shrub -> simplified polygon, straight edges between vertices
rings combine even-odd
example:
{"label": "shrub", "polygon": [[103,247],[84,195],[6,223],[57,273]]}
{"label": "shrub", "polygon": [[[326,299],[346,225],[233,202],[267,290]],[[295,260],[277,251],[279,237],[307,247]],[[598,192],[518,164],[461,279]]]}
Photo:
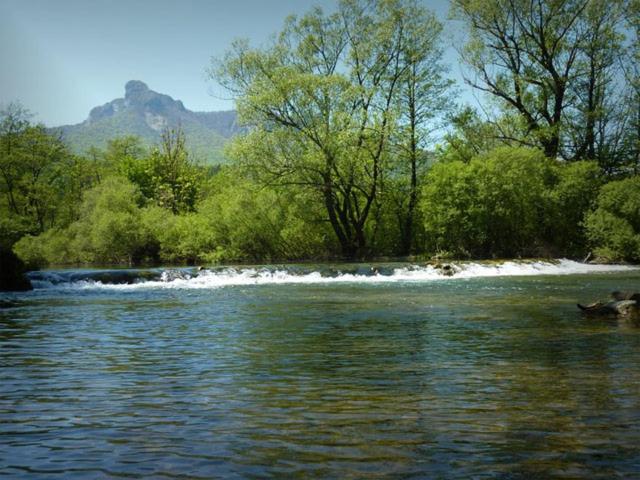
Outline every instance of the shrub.
{"label": "shrub", "polygon": [[424,214],[428,248],[432,252],[441,250],[450,251],[459,256],[487,257],[529,255],[535,251],[536,242],[546,206],[545,191],[553,180],[553,163],[536,150],[520,148],[500,148],[481,156],[476,157],[468,163],[458,161],[436,164],[428,174],[421,205]]}
{"label": "shrub", "polygon": [[172,263],[200,263],[208,261],[212,252],[215,252],[215,240],[213,236],[211,226],[203,215],[196,213],[189,213],[181,215],[174,215],[162,208],[155,206],[145,208],[142,212],[142,222],[146,230],[150,232],[152,237],[157,240],[159,247],[159,257],[161,261]]}
{"label": "shrub", "polygon": [[545,158],[541,151],[523,148],[503,147],[473,158],[469,163],[458,161],[438,163],[429,172],[423,192],[421,207],[423,213],[428,252],[446,251],[456,256],[487,257],[536,256],[547,255],[578,255],[583,253],[586,243],[582,223],[585,213],[593,205],[600,183],[600,170],[594,162],[563,163]]}
{"label": "shrub", "polygon": [[549,249],[563,255],[576,256],[583,256],[587,250],[587,243],[584,221],[585,214],[593,209],[600,188],[602,184],[602,172],[596,162],[588,161],[579,161],[567,163],[557,164],[555,170],[555,181],[552,189],[548,191],[548,202],[545,214],[544,238],[548,243]]}
{"label": "shrub", "polygon": [[640,175],[623,180],[613,181],[603,186],[597,199],[596,210],[587,215],[585,223],[588,238],[594,248],[595,254],[603,259],[614,261],[622,260],[636,262],[640,262]]}
{"label": "shrub", "polygon": [[234,171],[222,171],[216,178],[213,188],[215,193],[209,196],[199,207],[199,214],[209,227],[213,240],[210,244],[216,246],[215,252],[206,257],[217,260],[265,261],[284,259],[317,258],[335,246],[328,239],[334,236],[329,232],[327,222],[313,222],[319,215],[314,206],[318,205],[301,193],[297,194],[287,193],[264,187],[260,188],[253,182],[233,175]]}

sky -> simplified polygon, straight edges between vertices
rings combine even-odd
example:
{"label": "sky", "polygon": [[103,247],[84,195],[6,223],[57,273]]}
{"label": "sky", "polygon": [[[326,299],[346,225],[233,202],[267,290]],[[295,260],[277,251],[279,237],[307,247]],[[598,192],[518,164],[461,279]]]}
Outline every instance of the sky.
{"label": "sky", "polygon": [[[279,31],[288,14],[302,14],[317,4],[329,11],[335,8],[337,0],[36,0],[0,0],[0,105],[17,100],[34,114],[34,119],[48,126],[78,123],[86,119],[91,108],[123,96],[125,82],[134,79],[144,81],[153,90],[183,101],[188,110],[209,111],[231,109],[233,104],[225,95],[223,90],[205,75],[212,57],[220,57],[235,38],[248,38],[254,46],[267,42],[271,35]],[[451,76],[461,83],[461,70],[457,63],[457,55],[452,46],[454,25],[447,25],[445,61],[451,65]],[[447,20],[448,0],[421,0],[443,20]],[[470,97],[470,92],[463,88],[463,97]]]}

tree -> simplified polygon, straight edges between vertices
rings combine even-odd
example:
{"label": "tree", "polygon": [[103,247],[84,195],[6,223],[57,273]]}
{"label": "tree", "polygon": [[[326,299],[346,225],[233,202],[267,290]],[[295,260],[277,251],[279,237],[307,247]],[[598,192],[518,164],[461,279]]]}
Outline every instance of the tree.
{"label": "tree", "polygon": [[605,2],[600,0],[492,0],[484,3],[474,0],[453,0],[453,14],[467,23],[470,38],[461,54],[475,76],[468,76],[467,82],[497,100],[500,111],[517,113],[526,127],[525,131],[514,139],[523,145],[540,146],[549,158],[563,157],[567,159],[597,159],[606,169],[619,160],[627,121],[617,91],[624,91],[624,79],[619,69],[624,57],[622,20],[627,0]]}
{"label": "tree", "polygon": [[[329,222],[345,256],[351,258],[365,255],[375,230],[371,219],[390,160],[390,148],[399,117],[397,109],[402,81],[411,83],[409,72],[412,67],[417,71],[428,63],[424,56],[412,56],[408,46],[408,31],[416,26],[409,21],[411,15],[418,13],[427,17],[414,1],[373,1],[343,0],[335,14],[327,15],[317,8],[301,18],[289,17],[281,33],[271,46],[263,49],[251,49],[246,42],[237,42],[211,73],[235,96],[241,119],[251,127],[250,133],[237,142],[230,153],[254,170],[264,183],[308,190],[311,198],[322,203]],[[426,78],[414,76],[413,83],[426,82]]]}
{"label": "tree", "polygon": [[19,163],[16,159],[20,145],[20,139],[30,125],[29,119],[31,114],[18,103],[11,103],[0,112],[0,173],[2,176],[2,191],[6,199],[7,210],[14,215],[20,215],[20,210],[19,203],[17,198],[18,194],[18,183],[20,176],[20,167]]}
{"label": "tree", "polygon": [[153,255],[153,241],[141,223],[140,193],[135,185],[120,177],[107,177],[102,182],[85,193],[80,219],[66,230],[66,234],[83,261],[113,263],[137,264],[146,256]]}
{"label": "tree", "polygon": [[337,250],[326,222],[317,222],[317,209],[322,208],[321,204],[307,201],[304,191],[293,191],[289,189],[265,187],[248,178],[235,167],[224,167],[212,181],[215,185],[214,192],[199,205],[198,214],[201,218],[206,219],[207,229],[213,239],[213,243],[216,247],[215,260],[235,260],[270,261],[286,259],[303,259],[322,258],[329,253],[334,254]]}
{"label": "tree", "polygon": [[434,131],[442,127],[443,114],[450,110],[450,99],[448,93],[453,81],[445,78],[446,69],[442,63],[442,48],[440,44],[442,27],[433,13],[419,7],[412,1],[403,6],[401,17],[402,41],[399,51],[399,61],[404,71],[397,90],[397,107],[399,114],[399,123],[395,138],[391,167],[387,185],[391,191],[400,234],[400,243],[399,254],[411,254],[414,239],[417,208],[421,180],[425,172],[429,157],[426,151]]}
{"label": "tree", "polygon": [[553,164],[539,151],[531,149],[502,147],[475,158],[468,163],[456,161],[436,164],[430,171],[423,192],[422,207],[426,213],[424,221],[428,239],[428,246],[432,252],[445,251],[459,256],[484,257],[508,257],[535,254],[539,245],[537,241],[546,208],[545,194],[553,179]]}
{"label": "tree", "polygon": [[621,32],[621,27],[624,9],[623,0],[589,2],[580,19],[580,27],[583,31],[580,46],[580,54],[576,63],[576,72],[575,79],[569,86],[575,99],[575,105],[567,109],[567,127],[570,138],[571,156],[576,159],[597,160],[606,171],[613,172],[618,164],[624,162],[621,149],[626,123],[624,101],[624,79],[620,67],[624,54],[622,42],[624,37]]}
{"label": "tree", "polygon": [[109,168],[116,170],[129,163],[141,160],[147,153],[140,137],[133,135],[127,135],[114,138],[108,141],[106,150],[103,155],[105,165]]}
{"label": "tree", "polygon": [[501,146],[516,146],[521,143],[513,140],[521,135],[521,125],[517,116],[504,114],[495,121],[486,120],[482,118],[475,109],[466,106],[448,116],[448,124],[450,128],[443,138],[443,142],[436,149],[436,154],[438,161],[459,161],[468,162],[473,158],[479,155],[490,151]]}
{"label": "tree", "polygon": [[155,193],[154,197],[159,205],[169,209],[175,214],[194,210],[197,197],[200,178],[199,171],[191,162],[185,142],[185,134],[181,128],[163,130],[161,137],[160,149],[152,152],[151,161],[156,180]]}
{"label": "tree", "polygon": [[623,98],[622,104],[626,106],[628,122],[623,141],[631,171],[636,174],[640,173],[640,0],[629,0],[624,11],[626,29],[630,33],[626,56],[623,62],[623,68],[626,81],[626,94]]}
{"label": "tree", "polygon": [[587,6],[587,0],[554,1],[550,0],[492,0],[487,2],[472,0],[452,0],[454,15],[467,22],[470,38],[462,53],[464,60],[477,76],[466,80],[474,87],[500,99],[503,105],[518,112],[526,122],[528,134],[534,135],[548,157],[555,158],[561,153],[561,128],[563,112],[569,100],[569,84],[574,74],[583,34],[576,28],[579,19]]}
{"label": "tree", "polygon": [[107,153],[108,158],[114,157],[113,161],[117,166],[117,171],[125,176],[139,187],[145,198],[153,201],[158,205],[171,211],[175,214],[193,211],[197,200],[202,175],[200,169],[192,163],[186,146],[185,135],[181,128],[167,129],[162,132],[160,144],[145,155],[137,137],[126,137],[110,143]]}
{"label": "tree", "polygon": [[601,170],[595,161],[576,161],[574,162],[556,162],[554,166],[552,186],[545,194],[544,202],[546,206],[540,231],[541,239],[545,244],[547,252],[556,255],[566,255],[574,257],[586,256],[588,243],[584,226],[585,215],[593,209],[603,180]]}
{"label": "tree", "polygon": [[30,125],[28,112],[17,104],[12,104],[0,113],[0,189],[5,201],[6,215],[16,222],[26,223],[28,232],[39,233],[55,224],[58,211],[64,200],[66,192],[74,188],[73,167],[75,160],[59,137],[48,134],[43,125]]}

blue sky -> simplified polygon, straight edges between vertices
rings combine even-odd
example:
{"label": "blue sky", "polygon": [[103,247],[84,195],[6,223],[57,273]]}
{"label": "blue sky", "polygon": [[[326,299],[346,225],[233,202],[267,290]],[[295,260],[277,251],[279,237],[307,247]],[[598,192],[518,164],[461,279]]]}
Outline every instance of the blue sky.
{"label": "blue sky", "polygon": [[[329,10],[335,7],[336,0],[237,0],[233,1],[203,0],[0,0],[0,104],[18,100],[35,114],[35,119],[49,126],[80,122],[86,118],[91,108],[124,95],[124,83],[132,79],[142,80],[155,90],[181,100],[192,111],[231,109],[234,104],[222,98],[223,92],[206,78],[205,72],[211,57],[222,55],[233,39],[240,37],[249,38],[254,45],[267,41],[270,35],[278,31],[287,15],[293,13],[303,13],[316,4]],[[447,18],[448,0],[424,0],[425,5],[434,10],[443,21]],[[448,47],[445,60],[452,66],[452,77],[461,78],[455,50]],[[450,24],[446,30],[449,35],[457,29]],[[450,37],[445,40],[450,46],[454,40]],[[462,96],[472,98],[466,89]]]}

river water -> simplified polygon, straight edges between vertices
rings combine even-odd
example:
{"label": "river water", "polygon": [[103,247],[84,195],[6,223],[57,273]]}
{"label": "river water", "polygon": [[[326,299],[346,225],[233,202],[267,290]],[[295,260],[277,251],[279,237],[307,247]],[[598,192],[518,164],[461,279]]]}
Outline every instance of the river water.
{"label": "river water", "polygon": [[631,319],[583,317],[574,304],[606,297],[611,290],[640,290],[640,269],[588,266],[565,261],[557,264],[462,265],[449,277],[434,269],[401,265],[349,265],[190,270],[110,271],[82,270],[33,273],[36,290],[22,294],[0,294],[0,477],[17,478],[466,478],[526,479],[569,478],[640,478],[640,324]]}

